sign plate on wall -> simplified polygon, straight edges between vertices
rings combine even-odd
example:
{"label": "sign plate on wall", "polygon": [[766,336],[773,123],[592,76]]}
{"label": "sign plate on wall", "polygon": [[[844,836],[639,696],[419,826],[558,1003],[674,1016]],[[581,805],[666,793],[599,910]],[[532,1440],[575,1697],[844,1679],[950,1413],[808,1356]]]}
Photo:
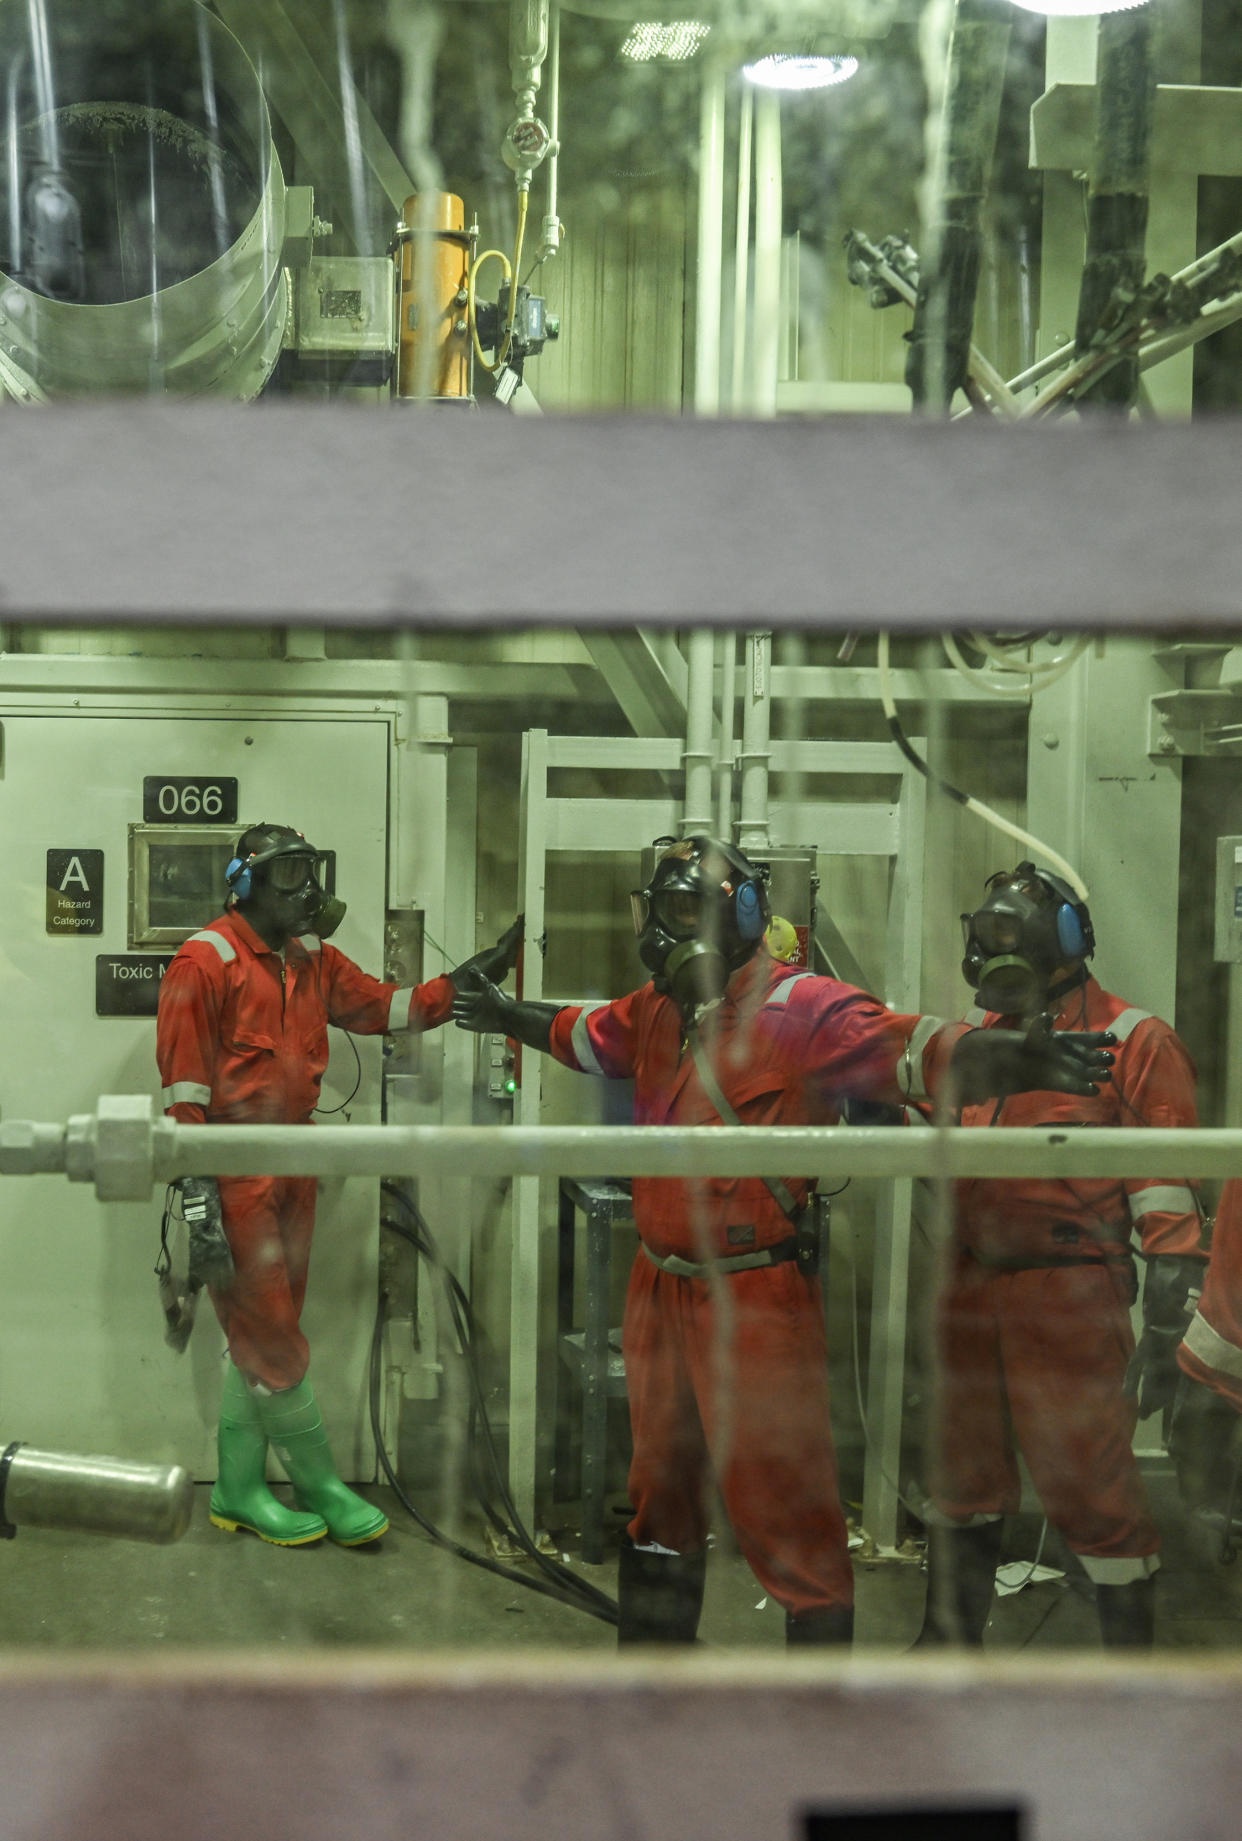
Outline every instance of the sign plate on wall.
{"label": "sign plate on wall", "polygon": [[148,775],[143,778],[143,819],[146,824],[169,823],[183,824],[192,821],[232,824],[236,822],[238,806],[238,782],[235,777],[211,776]]}
{"label": "sign plate on wall", "polygon": [[48,849],[46,853],[46,931],[50,934],[99,934],[103,928],[104,852],[100,849]]}
{"label": "sign plate on wall", "polygon": [[134,954],[117,953],[96,956],[96,1015],[156,1016],[160,982],[174,955]]}

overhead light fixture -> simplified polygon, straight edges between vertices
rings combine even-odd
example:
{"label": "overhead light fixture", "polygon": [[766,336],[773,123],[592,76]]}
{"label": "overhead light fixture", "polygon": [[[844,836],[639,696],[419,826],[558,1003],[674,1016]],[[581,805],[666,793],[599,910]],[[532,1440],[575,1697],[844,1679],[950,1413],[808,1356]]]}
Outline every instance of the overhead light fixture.
{"label": "overhead light fixture", "polygon": [[857,73],[859,60],[853,56],[773,53],[743,66],[743,74],[752,84],[769,89],[802,91],[823,88],[842,83]]}
{"label": "overhead light fixture", "polygon": [[1014,4],[1027,11],[1058,18],[1095,16],[1125,10],[1132,10],[1147,3],[1147,0],[1013,0]]}
{"label": "overhead light fixture", "polygon": [[684,62],[695,56],[711,30],[710,25],[696,21],[683,20],[666,23],[642,22],[635,24],[620,47],[620,55],[636,62],[663,60],[671,62]]}

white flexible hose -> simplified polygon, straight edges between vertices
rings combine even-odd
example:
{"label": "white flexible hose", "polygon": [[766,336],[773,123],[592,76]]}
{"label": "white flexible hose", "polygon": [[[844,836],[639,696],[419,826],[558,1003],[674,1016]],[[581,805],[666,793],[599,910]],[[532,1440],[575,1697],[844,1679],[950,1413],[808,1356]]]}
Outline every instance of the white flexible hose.
{"label": "white flexible hose", "polygon": [[[961,803],[995,829],[1024,845],[1045,859],[1055,872],[1064,878],[1081,901],[1088,901],[1088,889],[1079,874],[1066,860],[1039,839],[972,796],[959,793],[956,789],[949,789]],[[881,631],[877,637],[877,659],[881,703],[886,717],[895,734],[904,738],[893,698],[889,660],[889,634]],[[910,757],[928,777],[945,789],[947,783],[937,779],[910,749]]]}

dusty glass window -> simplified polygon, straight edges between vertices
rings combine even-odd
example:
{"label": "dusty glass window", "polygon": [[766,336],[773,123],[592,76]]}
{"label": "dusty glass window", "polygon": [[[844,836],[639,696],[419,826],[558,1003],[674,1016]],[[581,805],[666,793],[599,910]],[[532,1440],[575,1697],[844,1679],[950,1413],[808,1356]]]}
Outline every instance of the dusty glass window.
{"label": "dusty glass window", "polygon": [[[1175,1134],[1236,1123],[1239,839],[1232,755],[1239,655],[1229,636],[500,631],[61,627],[9,624],[0,669],[6,855],[0,1349],[6,1519],[0,1594],[8,1642],[531,1645],[704,1640],[715,1646],[983,1644],[986,1649],[1229,1645],[1239,1349],[1231,1148]],[[313,1579],[288,1546],[320,1549]]]}

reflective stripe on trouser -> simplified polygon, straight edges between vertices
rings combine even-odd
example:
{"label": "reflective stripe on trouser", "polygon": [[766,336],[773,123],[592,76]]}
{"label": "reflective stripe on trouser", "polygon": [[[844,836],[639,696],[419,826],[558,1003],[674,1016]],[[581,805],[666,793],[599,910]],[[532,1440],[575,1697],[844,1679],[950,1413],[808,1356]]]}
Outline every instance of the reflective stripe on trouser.
{"label": "reflective stripe on trouser", "polygon": [[310,1354],[299,1324],[305,1292],[314,1221],[317,1184],[315,1178],[267,1177],[219,1178],[225,1231],[234,1257],[235,1275],[227,1291],[212,1291],[212,1300],[228,1341],[230,1357],[242,1373],[276,1391],[297,1385],[305,1375]]}
{"label": "reflective stripe on trouser", "polygon": [[1081,1264],[998,1274],[962,1258],[955,1265],[939,1307],[934,1498],[938,1509],[953,1520],[1018,1510],[1021,1491],[1014,1443],[1022,1453],[1045,1512],[1076,1554],[1110,1560],[1143,1558],[1157,1553],[1160,1542],[1131,1445],[1136,1419],[1134,1404],[1121,1390],[1133,1344],[1123,1269]]}
{"label": "reflective stripe on trouser", "polygon": [[853,1582],[830,1423],[826,1349],[819,1289],[794,1263],[738,1273],[716,1282],[724,1293],[726,1322],[719,1326],[714,1283],[666,1275],[640,1254],[631,1273],[622,1335],[634,1446],[628,1489],[636,1511],[628,1529],[632,1542],[688,1554],[703,1549],[714,1477],[741,1551],[764,1589],[785,1609],[796,1613],[853,1603]]}

